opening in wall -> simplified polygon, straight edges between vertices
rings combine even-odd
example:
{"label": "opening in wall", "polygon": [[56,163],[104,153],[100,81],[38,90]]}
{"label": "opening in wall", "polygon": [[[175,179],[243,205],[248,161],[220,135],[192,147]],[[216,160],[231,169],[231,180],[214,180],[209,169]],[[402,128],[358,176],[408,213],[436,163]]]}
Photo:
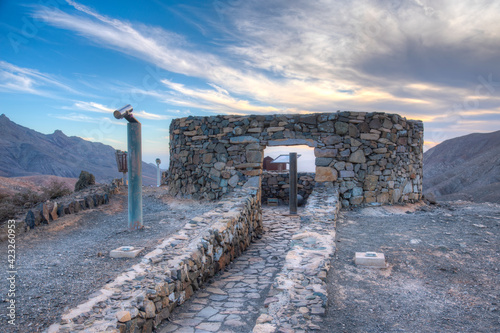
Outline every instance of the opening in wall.
{"label": "opening in wall", "polygon": [[315,161],[314,148],[303,145],[298,145],[296,146],[279,146],[267,147],[264,151],[264,169],[272,170],[277,171],[283,171],[288,170],[288,166],[284,165],[280,165],[280,163],[271,163],[269,162],[275,159],[281,155],[287,155],[291,152],[296,152],[300,157],[297,161],[298,172],[315,172]]}

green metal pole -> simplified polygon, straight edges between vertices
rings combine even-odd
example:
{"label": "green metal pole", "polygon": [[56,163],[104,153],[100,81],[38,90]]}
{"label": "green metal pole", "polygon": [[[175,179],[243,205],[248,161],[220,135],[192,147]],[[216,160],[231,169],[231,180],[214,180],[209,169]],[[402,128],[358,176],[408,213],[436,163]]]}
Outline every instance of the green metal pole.
{"label": "green metal pole", "polygon": [[143,229],[142,197],[142,151],[141,124],[138,122],[130,122],[127,124],[128,138],[128,183],[128,228],[132,230]]}

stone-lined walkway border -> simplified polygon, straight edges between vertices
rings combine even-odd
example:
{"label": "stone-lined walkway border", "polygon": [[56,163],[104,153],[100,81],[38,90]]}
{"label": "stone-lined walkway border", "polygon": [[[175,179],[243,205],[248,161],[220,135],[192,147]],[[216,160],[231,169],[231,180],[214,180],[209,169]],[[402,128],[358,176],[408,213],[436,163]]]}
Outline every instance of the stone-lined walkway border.
{"label": "stone-lined walkway border", "polygon": [[281,271],[292,237],[300,227],[300,219],[284,215],[289,208],[283,207],[263,207],[263,227],[265,232],[261,238],[252,243],[245,253],[232,262],[223,273],[214,277],[214,281],[208,284],[200,290],[188,301],[174,310],[169,321],[165,322],[156,330],[160,333],[205,333],[209,332],[226,333],[247,333],[251,331],[255,324],[257,318],[265,307],[265,303],[270,287],[275,280],[276,274]]}
{"label": "stone-lined walkway border", "polygon": [[83,210],[92,209],[101,205],[108,204],[111,196],[119,192],[119,187],[112,185],[106,185],[100,187],[89,189],[87,194],[81,195],[76,195],[76,197],[64,198],[60,200],[41,203],[27,212],[24,222],[25,222],[25,231],[28,231],[42,224],[48,224],[63,216],[77,213]]}
{"label": "stone-lined walkway border", "polygon": [[88,301],[65,313],[61,322],[50,327],[46,332],[72,332],[76,331],[93,332],[150,332],[166,318],[176,306],[183,303],[208,279],[221,270],[248,247],[250,243],[262,233],[262,220],[260,187],[247,187],[232,193],[231,196],[220,201],[215,209],[191,220],[176,234],[164,240],[156,249],[145,256],[141,262],[119,276],[113,281],[91,296]]}
{"label": "stone-lined walkway border", "polygon": [[332,186],[327,187],[318,184],[309,198],[301,218],[301,228],[292,237],[292,243],[281,272],[277,275],[266,300],[267,312],[260,315],[253,330],[256,333],[287,332],[304,332],[319,329],[327,303],[327,289],[325,281],[335,249],[335,223],[340,207],[338,189]]}

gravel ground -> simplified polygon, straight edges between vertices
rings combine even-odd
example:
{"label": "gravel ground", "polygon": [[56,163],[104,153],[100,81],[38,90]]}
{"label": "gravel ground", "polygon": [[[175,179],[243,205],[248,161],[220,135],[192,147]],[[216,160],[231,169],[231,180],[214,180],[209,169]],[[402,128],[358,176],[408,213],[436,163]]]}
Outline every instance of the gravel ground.
{"label": "gravel ground", "polygon": [[[337,225],[337,254],[328,276],[329,294],[329,305],[325,319],[324,332],[500,332],[500,205],[490,204],[476,204],[455,202],[441,206],[386,207],[368,208],[342,213]],[[388,265],[387,269],[371,269],[354,266],[354,252],[375,251],[385,253]],[[410,214],[406,210],[416,210]]]}
{"label": "gravel ground", "polygon": [[121,246],[128,245],[145,248],[143,255],[154,249],[161,240],[180,229],[190,218],[200,215],[214,207],[213,203],[174,199],[166,195],[165,188],[144,188],[143,197],[143,219],[145,227],[142,231],[130,232],[126,230],[128,217],[126,192],[112,197],[110,204],[59,219],[46,226],[40,227],[28,233],[17,235],[16,242],[16,267],[18,273],[16,283],[16,326],[9,326],[7,316],[7,297],[9,285],[7,279],[7,242],[1,242],[0,246],[5,268],[0,271],[0,296],[2,300],[0,304],[0,332],[41,332],[51,324],[60,320],[60,316],[66,309],[74,307],[87,299],[94,292],[112,280],[123,271],[139,262],[141,255],[133,259],[113,259],[109,257],[109,251]]}

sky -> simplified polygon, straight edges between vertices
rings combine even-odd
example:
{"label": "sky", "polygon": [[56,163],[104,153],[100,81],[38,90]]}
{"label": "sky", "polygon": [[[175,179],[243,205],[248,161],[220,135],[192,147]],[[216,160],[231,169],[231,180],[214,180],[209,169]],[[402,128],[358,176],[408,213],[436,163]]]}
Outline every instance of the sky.
{"label": "sky", "polygon": [[333,112],[338,110],[386,112],[424,121],[426,149],[447,139],[475,132],[492,132],[500,129],[500,1],[434,1],[420,0],[354,1],[236,0],[194,1],[144,1],[0,0],[0,111],[19,124],[47,134],[59,129],[68,135],[105,143],[126,151],[126,121],[113,119],[112,111],[128,104],[133,105],[135,117],[143,124],[143,159],[149,163],[161,157],[163,169],[168,165],[169,124],[173,118],[227,114],[259,114]]}

